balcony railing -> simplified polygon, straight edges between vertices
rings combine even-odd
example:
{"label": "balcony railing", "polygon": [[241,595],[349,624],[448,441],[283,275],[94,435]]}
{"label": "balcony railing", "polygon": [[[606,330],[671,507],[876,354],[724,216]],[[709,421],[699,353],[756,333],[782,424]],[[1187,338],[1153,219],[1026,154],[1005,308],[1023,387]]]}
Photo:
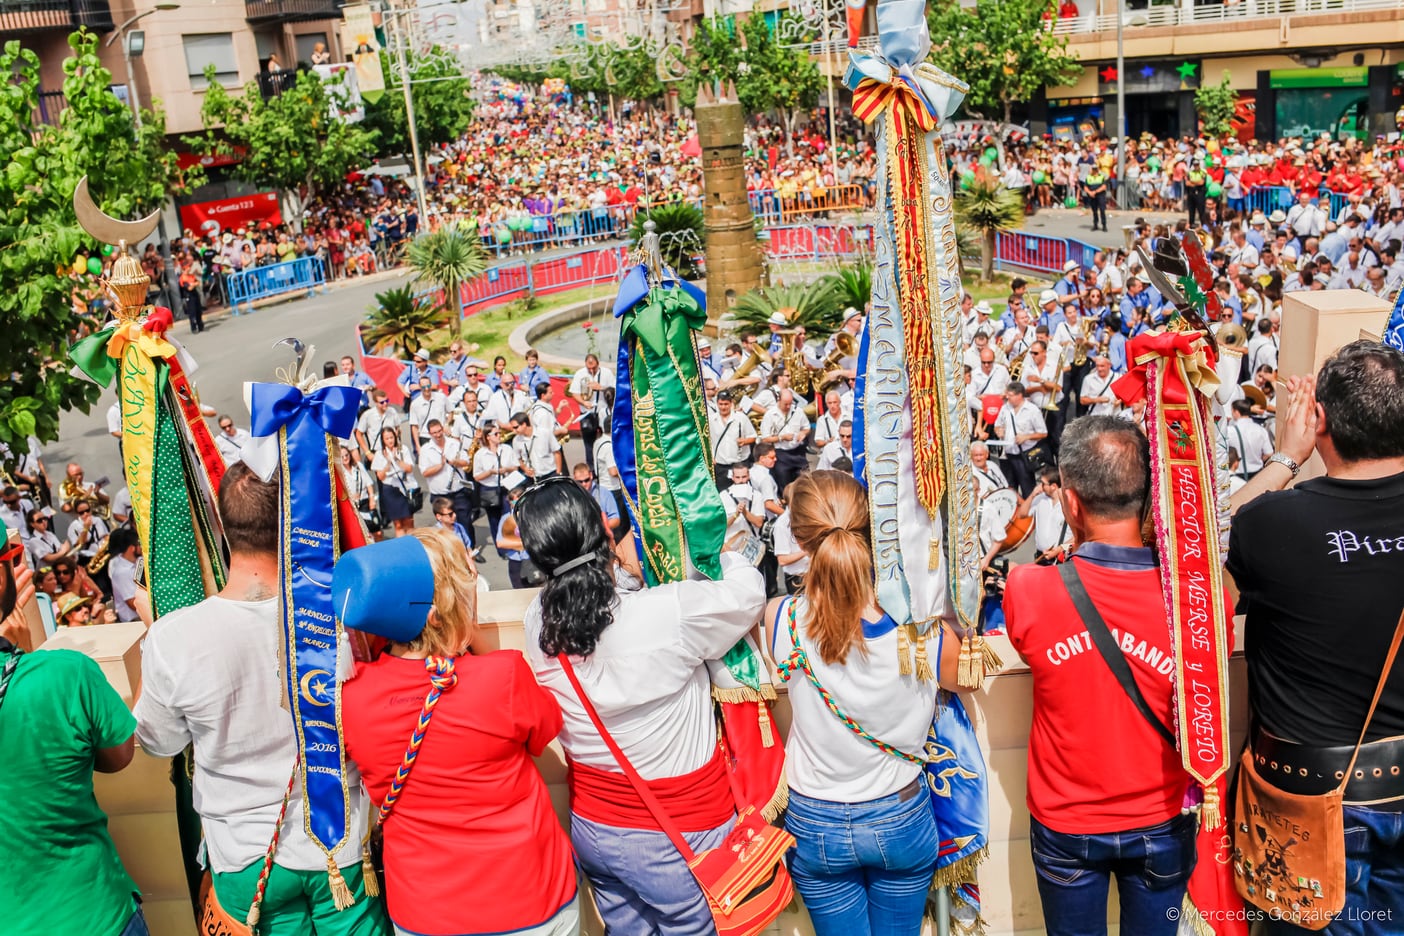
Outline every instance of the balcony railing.
{"label": "balcony railing", "polygon": [[274,73],[260,72],[256,78],[263,98],[267,100],[292,88],[296,85],[298,73],[296,70],[284,70]]}
{"label": "balcony railing", "polygon": [[342,12],[343,0],[245,0],[246,19],[252,23],[272,23],[341,18]]}
{"label": "balcony railing", "polygon": [[[1233,3],[1196,4],[1188,2],[1178,5],[1172,3],[1154,4],[1142,9],[1129,9],[1123,12],[1123,25],[1128,29],[1200,24],[1222,24],[1259,19],[1278,19],[1287,16],[1404,9],[1404,0],[1239,0]],[[1116,31],[1117,18],[1115,13],[1104,15],[1089,15],[1056,19],[1052,25],[1052,32],[1060,34],[1084,34]]]}
{"label": "balcony railing", "polygon": [[72,31],[84,26],[96,32],[107,32],[115,28],[108,0],[3,0],[0,4],[0,38],[54,30]]}

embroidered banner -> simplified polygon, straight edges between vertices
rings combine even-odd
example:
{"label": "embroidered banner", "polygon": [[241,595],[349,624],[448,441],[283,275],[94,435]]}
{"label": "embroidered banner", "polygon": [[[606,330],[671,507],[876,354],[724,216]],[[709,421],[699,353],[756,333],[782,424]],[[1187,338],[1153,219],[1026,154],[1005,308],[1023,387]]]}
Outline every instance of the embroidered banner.
{"label": "embroidered banner", "polygon": [[307,834],[327,855],[334,894],[341,878],[333,857],[349,833],[350,799],[345,782],[345,759],[341,736],[337,655],[342,630],[332,605],[330,587],[332,571],[341,548],[334,482],[336,470],[330,447],[353,430],[362,392],[346,386],[329,386],[304,394],[302,389],[284,384],[256,383],[251,386],[251,434],[259,438],[277,434],[280,465],[280,603],[285,659],[283,677],[302,759],[302,787]]}

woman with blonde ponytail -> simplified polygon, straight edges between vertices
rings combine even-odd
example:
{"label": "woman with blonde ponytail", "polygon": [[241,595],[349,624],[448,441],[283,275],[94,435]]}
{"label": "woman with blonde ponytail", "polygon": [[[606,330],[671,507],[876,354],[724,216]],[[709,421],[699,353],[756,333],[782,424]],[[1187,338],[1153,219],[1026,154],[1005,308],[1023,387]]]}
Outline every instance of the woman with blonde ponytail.
{"label": "woman with blonde ponytail", "polygon": [[[899,659],[910,639],[878,605],[874,588],[866,490],[850,475],[835,471],[815,471],[793,483],[790,507],[793,536],[810,561],[801,596],[773,600],[767,610],[770,649],[788,686],[793,718],[785,751],[791,799],[785,827],[798,841],[790,870],[819,936],[917,935],[938,852],[938,835],[922,778],[922,752],[935,712],[938,681],[921,679]],[[948,625],[940,625],[926,643],[941,686],[955,691],[959,641]]]}

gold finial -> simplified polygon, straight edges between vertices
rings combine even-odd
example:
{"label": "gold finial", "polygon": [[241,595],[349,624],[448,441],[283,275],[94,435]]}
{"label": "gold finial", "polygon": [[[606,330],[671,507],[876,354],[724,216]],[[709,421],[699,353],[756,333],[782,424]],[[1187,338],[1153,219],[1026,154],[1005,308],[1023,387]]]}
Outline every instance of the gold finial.
{"label": "gold finial", "polygon": [[125,240],[120,240],[117,246],[116,258],[110,275],[104,282],[105,289],[115,304],[114,317],[123,322],[137,321],[148,308],[146,301],[150,280],[137,259],[127,252]]}
{"label": "gold finial", "polygon": [[123,322],[137,321],[147,309],[146,297],[150,281],[137,260],[126,252],[128,245],[144,239],[155,229],[159,219],[159,210],[137,221],[121,221],[104,214],[92,200],[88,190],[88,181],[86,175],[77,185],[73,199],[75,214],[81,226],[99,242],[117,246],[111,274],[102,284],[115,304],[114,317]]}

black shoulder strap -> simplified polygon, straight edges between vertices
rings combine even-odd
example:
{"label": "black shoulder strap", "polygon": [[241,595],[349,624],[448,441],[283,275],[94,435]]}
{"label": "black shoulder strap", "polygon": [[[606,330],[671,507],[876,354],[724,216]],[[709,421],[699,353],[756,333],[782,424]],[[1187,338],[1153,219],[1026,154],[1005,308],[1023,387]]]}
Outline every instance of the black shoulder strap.
{"label": "black shoulder strap", "polygon": [[1173,748],[1177,746],[1173,733],[1152,711],[1135,681],[1130,667],[1103,618],[1097,610],[1080,578],[1073,559],[1057,565],[1061,579],[1094,644],[1119,684],[1144,718]]}

